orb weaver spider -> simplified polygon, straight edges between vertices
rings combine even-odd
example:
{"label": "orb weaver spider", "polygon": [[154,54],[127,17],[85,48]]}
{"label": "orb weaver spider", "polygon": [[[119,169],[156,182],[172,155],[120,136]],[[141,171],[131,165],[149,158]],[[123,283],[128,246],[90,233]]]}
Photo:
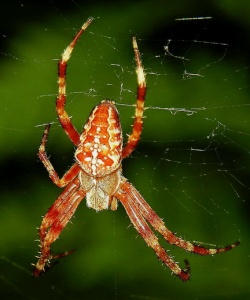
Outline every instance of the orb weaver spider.
{"label": "orb weaver spider", "polygon": [[66,134],[76,147],[75,156],[76,161],[68,171],[60,179],[47,156],[45,149],[50,127],[49,123],[45,128],[38,155],[47,170],[52,181],[59,187],[65,187],[65,189],[50,208],[43,219],[39,230],[40,242],[40,253],[33,273],[37,278],[49,265],[51,260],[65,256],[73,251],[69,251],[56,255],[51,253],[51,245],[58,237],[75,212],[82,199],[86,197],[87,206],[97,211],[108,209],[116,210],[118,201],[123,205],[133,225],[145,241],[147,245],[153,249],[160,260],[176,275],[185,282],[190,278],[189,269],[181,269],[177,263],[170,257],[161,245],[149,225],[159,232],[169,244],[175,245],[187,251],[203,255],[212,255],[230,250],[237,246],[238,242],[222,248],[207,249],[184,240],[178,237],[166,227],[161,218],[157,215],[134,187],[122,174],[121,162],[133,152],[140,139],[143,123],[144,104],[146,93],[146,85],[145,76],[136,39],[134,36],[132,42],[135,57],[138,88],[134,122],[132,131],[124,148],[119,114],[116,108],[115,103],[109,100],[104,100],[93,109],[81,134],[79,134],[73,125],[70,118],[65,110],[66,98],[66,73],[67,63],[75,46],[81,35],[94,19],[90,17],[83,25],[63,53],[58,65],[58,82],[59,88],[56,106],[59,121]]}

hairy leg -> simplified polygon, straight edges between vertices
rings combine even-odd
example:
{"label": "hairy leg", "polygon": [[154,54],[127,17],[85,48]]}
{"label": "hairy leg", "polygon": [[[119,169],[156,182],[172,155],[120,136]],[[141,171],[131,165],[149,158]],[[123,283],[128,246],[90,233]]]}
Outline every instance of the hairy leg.
{"label": "hairy leg", "polygon": [[69,185],[51,207],[48,211],[43,219],[42,223],[39,230],[40,240],[40,255],[37,263],[33,272],[34,276],[39,277],[40,273],[44,271],[46,263],[47,265],[51,259],[62,257],[67,255],[71,253],[72,251],[56,255],[52,255],[50,251],[51,244],[56,240],[73,215],[78,206],[82,200],[85,196],[85,192],[79,189],[79,179],[77,178],[73,183]]}

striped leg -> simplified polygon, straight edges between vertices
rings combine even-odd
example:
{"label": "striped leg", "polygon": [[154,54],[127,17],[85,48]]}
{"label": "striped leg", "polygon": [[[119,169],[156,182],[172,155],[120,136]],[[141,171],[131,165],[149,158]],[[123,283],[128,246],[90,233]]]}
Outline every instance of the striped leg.
{"label": "striped leg", "polygon": [[149,247],[153,249],[160,260],[177,276],[184,281],[187,281],[190,277],[189,270],[182,270],[179,266],[167,253],[164,248],[160,245],[157,237],[150,228],[141,212],[133,199],[123,192],[119,191],[115,196],[120,200],[124,207],[129,217],[135,228],[139,233],[145,241]]}
{"label": "striped leg", "polygon": [[52,244],[59,236],[61,232],[67,224],[85,195],[85,192],[79,188],[80,183],[78,177],[73,183],[69,185],[51,207],[48,211],[43,219],[42,223],[39,230],[40,240],[40,254],[33,273],[35,277],[38,277],[41,273],[45,271],[46,264],[49,266],[50,260],[66,256],[73,251],[67,251],[60,254],[52,255],[50,249]]}
{"label": "striped leg", "polygon": [[127,143],[124,148],[122,152],[122,158],[128,157],[130,155],[137,145],[139,141],[143,126],[143,120],[144,104],[146,93],[146,87],[145,74],[143,68],[137,43],[135,37],[133,37],[133,47],[135,55],[136,66],[137,80],[138,84],[137,93],[137,100],[135,114],[135,119],[133,125],[132,133],[129,135]]}
{"label": "striped leg", "polygon": [[121,187],[115,195],[122,203],[126,210],[128,215],[136,229],[140,234],[148,245],[153,249],[161,261],[175,274],[184,281],[188,280],[190,276],[188,263],[186,261],[186,270],[181,269],[177,263],[169,256],[159,243],[157,238],[150,228],[147,222],[157,231],[161,234],[168,243],[175,245],[187,251],[199,254],[200,255],[212,255],[231,250],[240,244],[238,242],[222,248],[215,248],[209,249],[193,244],[178,237],[172,232],[168,230],[162,220],[152,209],[133,186],[123,178]]}
{"label": "striped leg", "polygon": [[66,75],[67,63],[76,44],[82,34],[87,28],[90,24],[92,22],[93,18],[88,18],[86,22],[83,25],[80,30],[75,36],[72,41],[69,45],[64,51],[62,55],[62,57],[58,64],[58,83],[59,87],[57,100],[56,103],[56,107],[59,120],[64,130],[71,140],[75,145],[78,145],[79,141],[79,134],[71,122],[70,118],[65,110],[66,96]]}
{"label": "striped leg", "polygon": [[184,249],[184,250],[195,253],[201,255],[213,255],[218,253],[222,253],[230,250],[234,248],[239,245],[239,242],[236,242],[228,246],[220,248],[213,248],[209,249],[193,244],[178,237],[172,232],[166,228],[165,224],[162,220],[152,209],[139,193],[130,183],[126,182],[123,187],[123,189],[128,195],[128,196],[132,198],[138,207],[139,211],[152,226],[156,230],[162,234],[162,235],[169,244],[172,244]]}
{"label": "striped leg", "polygon": [[49,132],[50,127],[49,123],[45,128],[41,143],[39,149],[38,155],[40,159],[49,173],[49,176],[53,182],[55,184],[60,187],[64,187],[65,186],[75,178],[78,174],[80,170],[80,166],[76,163],[66,172],[62,178],[59,178],[59,177],[49,159],[46,152],[46,144]]}

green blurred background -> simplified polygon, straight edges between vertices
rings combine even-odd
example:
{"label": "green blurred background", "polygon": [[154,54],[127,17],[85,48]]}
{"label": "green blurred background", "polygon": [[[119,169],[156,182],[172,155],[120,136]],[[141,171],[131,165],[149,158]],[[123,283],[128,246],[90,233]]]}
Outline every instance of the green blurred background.
{"label": "green blurred background", "polygon": [[[249,84],[250,1],[199,1],[195,0],[165,1],[69,1],[2,1],[1,10],[0,90],[1,184],[0,221],[0,295],[2,299],[243,299],[250,298],[249,277],[250,258],[249,221],[250,173]],[[166,223],[167,227],[187,240],[203,242],[206,247],[223,246],[240,239],[242,245],[233,251],[212,257],[199,257],[168,245],[159,237],[161,242],[183,267],[186,258],[190,261],[192,276],[190,282],[183,283],[161,264],[132,226],[121,204],[116,212],[108,211],[98,213],[85,207],[84,200],[72,220],[52,248],[56,252],[77,248],[76,252],[63,260],[44,276],[38,279],[31,277],[31,263],[35,262],[38,248],[36,227],[40,225],[41,217],[61,192],[50,180],[44,168],[37,158],[37,152],[45,122],[54,122],[47,147],[52,161],[60,176],[72,165],[74,148],[58,124],[55,111],[55,99],[57,91],[57,63],[63,50],[88,16],[96,18],[78,44],[69,63],[67,85],[67,110],[80,131],[92,108],[103,99],[108,98],[115,100],[119,109],[125,136],[130,132],[136,93],[136,81],[131,36],[136,34],[147,76],[148,90],[144,131],[139,147],[123,164],[124,174],[135,186]],[[205,20],[176,20],[176,18],[213,17]]]}

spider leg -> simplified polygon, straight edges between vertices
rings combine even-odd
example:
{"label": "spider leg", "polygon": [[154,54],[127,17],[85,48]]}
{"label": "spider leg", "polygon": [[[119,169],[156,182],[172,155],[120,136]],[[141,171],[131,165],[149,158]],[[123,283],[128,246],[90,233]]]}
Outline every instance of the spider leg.
{"label": "spider leg", "polygon": [[64,212],[65,208],[67,208],[70,202],[71,197],[76,193],[79,188],[80,184],[79,179],[77,178],[65,188],[61,194],[49,209],[44,217],[40,226],[39,231],[40,242],[43,243],[49,227],[53,226],[52,225],[58,217],[58,216]]}
{"label": "spider leg", "polygon": [[50,127],[49,123],[45,128],[41,143],[39,149],[38,155],[40,159],[49,173],[49,176],[53,182],[55,184],[60,187],[66,186],[70,181],[71,183],[72,179],[76,177],[80,170],[80,166],[76,163],[66,172],[62,178],[59,178],[59,177],[50,161],[48,157],[45,149]]}
{"label": "spider leg", "polygon": [[67,224],[85,195],[85,192],[79,188],[80,182],[77,177],[63,192],[60,196],[51,207],[48,211],[43,219],[39,232],[41,244],[40,256],[33,272],[34,276],[39,277],[40,273],[45,271],[45,266],[50,263],[48,262],[52,259],[63,257],[73,252],[69,251],[56,255],[52,255],[50,251],[51,244],[58,238],[61,232]]}
{"label": "spider leg", "polygon": [[145,75],[142,64],[138,47],[137,42],[135,37],[133,37],[133,47],[135,55],[136,66],[137,80],[138,84],[137,91],[137,101],[135,113],[135,117],[133,125],[132,133],[129,135],[127,143],[124,148],[122,152],[122,158],[128,157],[130,155],[137,145],[139,141],[143,126],[143,120],[144,104],[146,93],[146,84]]}
{"label": "spider leg", "polygon": [[58,96],[56,102],[56,108],[58,116],[60,122],[62,127],[71,140],[75,145],[78,145],[80,136],[79,134],[71,122],[70,118],[65,110],[66,96],[66,75],[67,63],[76,44],[82,34],[87,28],[90,24],[94,18],[88,18],[86,22],[82,26],[78,33],[75,36],[72,41],[69,45],[64,51],[62,55],[61,59],[58,64],[58,86],[59,84]]}
{"label": "spider leg", "polygon": [[190,278],[190,274],[186,271],[181,269],[177,263],[168,255],[164,248],[160,245],[156,236],[150,228],[140,210],[134,199],[126,192],[124,192],[122,187],[122,190],[120,190],[114,195],[119,199],[123,205],[131,221],[136,229],[145,241],[149,247],[153,249],[160,260],[175,274],[184,281],[186,281]]}
{"label": "spider leg", "polygon": [[195,253],[201,255],[213,255],[218,253],[222,253],[230,250],[234,248],[241,243],[238,241],[228,246],[220,248],[213,248],[209,249],[193,244],[178,237],[172,232],[166,228],[164,223],[161,218],[157,215],[143,198],[140,194],[130,183],[126,181],[122,187],[122,189],[127,193],[130,198],[134,200],[135,204],[140,212],[145,218],[152,226],[156,230],[161,233],[165,240],[170,244],[172,244],[184,249],[184,250]]}

